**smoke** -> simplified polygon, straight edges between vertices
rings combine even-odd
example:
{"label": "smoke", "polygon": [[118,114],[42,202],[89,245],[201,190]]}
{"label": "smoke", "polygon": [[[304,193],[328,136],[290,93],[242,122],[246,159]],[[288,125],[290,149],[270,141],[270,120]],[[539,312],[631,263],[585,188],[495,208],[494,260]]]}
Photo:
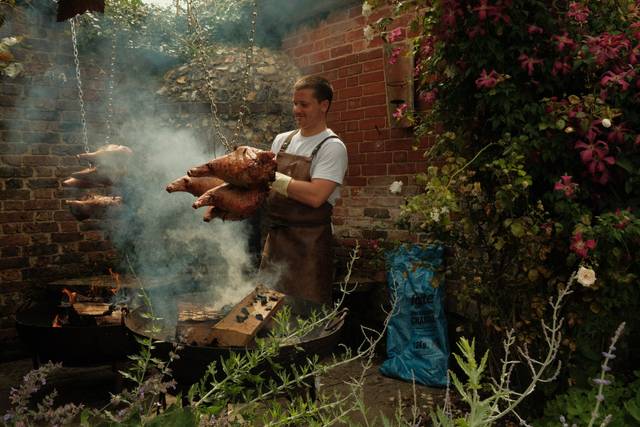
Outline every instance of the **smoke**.
{"label": "smoke", "polygon": [[195,196],[185,192],[168,193],[164,190],[168,183],[186,174],[187,169],[205,162],[212,156],[203,150],[203,144],[189,130],[175,130],[164,126],[157,118],[139,117],[122,125],[120,140],[135,151],[125,179],[116,191],[121,192],[126,208],[120,216],[108,222],[111,240],[121,254],[127,256],[135,272],[144,282],[147,278],[156,312],[172,311],[176,295],[192,291],[203,292],[202,301],[218,307],[237,302],[255,286],[253,259],[249,251],[249,228],[245,222],[223,222],[217,218],[206,224],[202,219],[205,209],[195,210],[191,207]]}

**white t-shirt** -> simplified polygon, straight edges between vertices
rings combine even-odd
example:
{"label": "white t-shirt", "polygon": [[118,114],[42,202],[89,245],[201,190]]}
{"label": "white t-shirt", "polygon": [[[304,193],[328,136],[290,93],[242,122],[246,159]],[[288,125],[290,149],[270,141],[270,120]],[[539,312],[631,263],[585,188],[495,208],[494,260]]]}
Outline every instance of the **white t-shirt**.
{"label": "white t-shirt", "polygon": [[[340,197],[340,188],[342,184],[347,170],[348,162],[347,150],[343,142],[339,139],[335,138],[331,138],[325,142],[316,154],[311,164],[310,174],[312,179],[316,178],[330,180],[338,184],[327,200],[331,205],[335,205],[335,201]],[[329,136],[336,135],[330,128],[312,136],[306,137],[302,136],[299,132],[295,135],[286,150],[287,153],[303,156],[311,156],[314,149],[320,142]],[[282,145],[291,132],[286,132],[277,135],[272,144],[271,151],[277,154],[279,152]]]}

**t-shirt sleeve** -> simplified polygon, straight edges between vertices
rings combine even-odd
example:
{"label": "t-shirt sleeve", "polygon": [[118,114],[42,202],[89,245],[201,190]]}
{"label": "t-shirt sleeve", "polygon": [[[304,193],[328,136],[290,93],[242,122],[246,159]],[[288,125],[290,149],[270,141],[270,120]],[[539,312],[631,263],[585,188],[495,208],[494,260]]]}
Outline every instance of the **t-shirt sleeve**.
{"label": "t-shirt sleeve", "polygon": [[283,142],[284,136],[285,134],[282,133],[277,135],[276,136],[273,141],[271,147],[271,152],[276,153],[279,151],[281,146]]}
{"label": "t-shirt sleeve", "polygon": [[330,180],[341,185],[344,180],[348,165],[348,158],[346,148],[342,142],[334,139],[326,141],[316,155],[312,165],[311,178]]}

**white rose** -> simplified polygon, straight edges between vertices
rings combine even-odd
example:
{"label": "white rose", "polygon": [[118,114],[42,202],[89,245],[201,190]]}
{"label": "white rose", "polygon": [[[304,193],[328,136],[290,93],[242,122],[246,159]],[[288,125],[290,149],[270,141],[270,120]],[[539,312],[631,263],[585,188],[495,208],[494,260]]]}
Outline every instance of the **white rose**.
{"label": "white rose", "polygon": [[370,43],[373,39],[375,37],[375,33],[373,27],[369,25],[368,25],[364,27],[363,34],[364,38],[367,43]]}
{"label": "white rose", "polygon": [[401,181],[394,181],[389,187],[389,191],[393,194],[400,194],[402,190],[403,182]]}
{"label": "white rose", "polygon": [[602,126],[606,128],[612,127],[611,126],[612,123],[611,123],[610,119],[605,118],[605,119],[602,120]]}
{"label": "white rose", "polygon": [[372,6],[366,1],[364,1],[362,7],[362,16],[366,17],[365,18],[370,16],[372,13]]}
{"label": "white rose", "polygon": [[577,273],[577,279],[578,283],[579,283],[585,287],[591,287],[595,283],[596,279],[596,275],[594,270],[581,266]]}

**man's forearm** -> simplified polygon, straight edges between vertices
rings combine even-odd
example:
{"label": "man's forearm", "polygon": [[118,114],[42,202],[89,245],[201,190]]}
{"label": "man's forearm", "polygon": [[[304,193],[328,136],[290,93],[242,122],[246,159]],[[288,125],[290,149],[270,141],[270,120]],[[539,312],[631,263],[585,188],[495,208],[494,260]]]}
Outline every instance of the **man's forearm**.
{"label": "man's forearm", "polygon": [[276,180],[272,186],[274,190],[283,195],[311,207],[317,208],[327,201],[328,198],[335,188],[337,184],[332,181],[321,179],[315,179],[310,182],[306,181],[292,179],[285,175],[278,173]]}

